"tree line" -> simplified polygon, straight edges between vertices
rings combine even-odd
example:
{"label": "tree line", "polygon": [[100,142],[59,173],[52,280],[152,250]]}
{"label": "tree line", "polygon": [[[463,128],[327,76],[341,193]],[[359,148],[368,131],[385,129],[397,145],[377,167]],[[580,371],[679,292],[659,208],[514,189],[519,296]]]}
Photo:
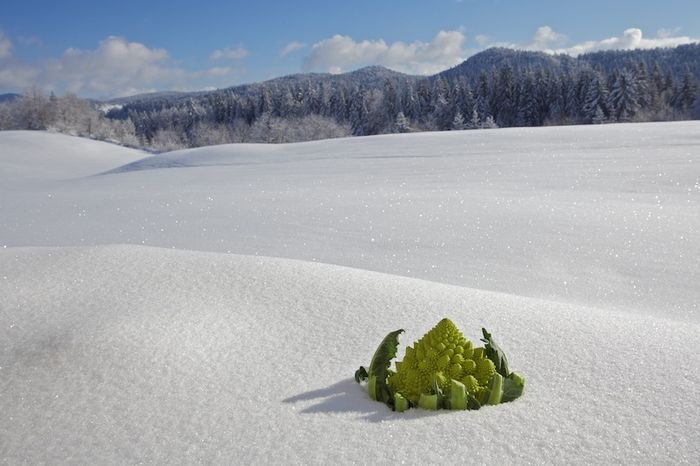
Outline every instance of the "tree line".
{"label": "tree line", "polygon": [[[46,97],[31,89],[13,102],[0,105],[0,129],[48,129],[154,149],[159,151],[232,142],[291,142],[353,135],[357,136],[400,132],[456,130],[500,127],[587,124],[640,121],[664,121],[700,118],[700,93],[695,72],[700,71],[697,60],[657,60],[651,64],[650,58],[663,56],[657,51],[635,51],[617,55],[608,51],[579,61],[571,58],[557,62],[542,54],[512,52],[488,69],[484,67],[476,74],[455,69],[426,78],[405,75],[376,67],[345,75],[299,75],[258,84],[176,97],[168,96],[129,100],[125,103],[102,109],[74,95]],[[681,52],[698,54],[700,45]]]}

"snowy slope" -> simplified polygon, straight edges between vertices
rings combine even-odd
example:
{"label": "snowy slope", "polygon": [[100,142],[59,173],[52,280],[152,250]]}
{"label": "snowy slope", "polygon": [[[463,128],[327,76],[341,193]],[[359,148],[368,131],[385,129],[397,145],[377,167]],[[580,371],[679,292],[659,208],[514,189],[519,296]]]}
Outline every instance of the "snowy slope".
{"label": "snowy slope", "polygon": [[[667,464],[694,463],[700,453],[698,386],[698,325],[546,302],[346,268],[290,260],[124,246],[103,246],[91,248],[63,249],[11,248],[0,252],[0,322],[0,413],[0,462],[111,464],[137,463],[304,464],[433,464],[444,463]],[[492,330],[509,353],[511,365],[528,376],[527,394],[515,403],[468,412],[434,414],[417,410],[399,415],[370,400],[351,377],[359,364],[368,364],[375,347],[387,332],[403,325],[407,331],[403,343],[415,340],[447,314],[474,340],[481,324]]]}
{"label": "snowy slope", "polygon": [[[143,463],[296,464],[411,463],[693,464],[700,455],[698,426],[700,259],[700,122],[395,135],[275,146],[230,145],[151,156],[119,147],[57,135],[22,132],[0,134],[0,463]],[[357,366],[368,363],[377,344],[389,330],[405,327],[404,343],[413,342],[446,315],[474,340],[485,325],[508,352],[512,367],[527,376],[527,393],[514,403],[466,413],[392,413],[370,400],[351,378]]]}
{"label": "snowy slope", "polygon": [[127,164],[147,156],[144,152],[104,142],[58,134],[39,132],[15,131],[2,131],[0,135],[0,187],[26,186],[28,182],[41,180],[46,182],[91,175],[98,172],[110,169],[117,165]]}
{"label": "snowy slope", "polygon": [[[341,265],[514,294],[700,321],[700,240],[700,122],[639,124],[395,135],[274,146],[256,145],[226,145],[164,154],[112,169],[110,174],[18,187],[5,192],[0,184],[0,246],[65,246],[123,243],[292,258]],[[32,151],[45,157],[42,166],[63,164],[48,151]],[[13,147],[7,149],[0,133],[0,148],[12,155]]]}

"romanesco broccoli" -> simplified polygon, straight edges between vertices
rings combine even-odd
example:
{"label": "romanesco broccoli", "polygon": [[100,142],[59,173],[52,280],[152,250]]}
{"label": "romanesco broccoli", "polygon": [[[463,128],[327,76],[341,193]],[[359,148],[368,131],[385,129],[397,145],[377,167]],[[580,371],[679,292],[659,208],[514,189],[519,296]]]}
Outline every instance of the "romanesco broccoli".
{"label": "romanesco broccoli", "polygon": [[[477,409],[484,404],[496,404],[514,399],[520,396],[524,387],[524,378],[514,373],[507,373],[507,361],[502,351],[493,341],[490,334],[483,328],[485,347],[474,348],[471,342],[465,338],[451,320],[445,318],[413,345],[406,348],[403,360],[395,362],[396,370],[383,372],[380,377],[386,377],[386,386],[390,393],[382,399],[372,393],[373,384],[379,381],[370,373],[370,396],[379,401],[383,400],[394,409],[401,412],[412,406],[418,406],[429,409],[449,408],[454,409]],[[382,358],[381,365],[387,368],[398,344],[398,331],[390,333],[380,346]],[[355,375],[358,382],[368,377],[366,371],[362,366]],[[373,365],[377,363],[375,354]]]}

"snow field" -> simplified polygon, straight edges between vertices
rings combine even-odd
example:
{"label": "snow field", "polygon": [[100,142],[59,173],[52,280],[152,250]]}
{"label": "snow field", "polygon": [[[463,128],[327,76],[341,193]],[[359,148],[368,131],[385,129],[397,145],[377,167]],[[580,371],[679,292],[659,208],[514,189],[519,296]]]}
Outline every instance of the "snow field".
{"label": "snow field", "polygon": [[[476,462],[565,463],[692,464],[698,453],[698,352],[697,325],[536,300],[327,265],[279,259],[125,246],[103,246],[88,248],[13,248],[0,252],[0,290],[2,294],[0,346],[1,393],[0,458],[8,464],[68,461],[110,464],[134,462],[191,464],[201,462],[256,464],[282,459],[289,464],[404,462],[409,464],[466,461]],[[508,353],[513,368],[527,375],[527,393],[518,402],[473,412],[429,413],[417,410],[398,415],[371,401],[351,377],[359,365],[368,363],[377,344],[389,330],[405,326],[400,353],[445,315],[453,319],[471,340],[478,339],[481,324],[493,332]]]}
{"label": "snow field", "polygon": [[[168,153],[123,165],[102,163],[97,176],[60,176],[7,189],[0,169],[0,246],[73,246],[103,244],[139,244],[171,248],[272,256],[336,264],[470,287],[589,306],[618,309],[700,322],[700,241],[700,122],[614,125],[392,135],[283,145],[228,145]],[[70,154],[72,138],[61,136],[41,151],[31,150],[35,161],[24,167],[31,174],[37,164],[58,171],[73,158],[53,155]],[[2,160],[21,164],[27,151],[8,149],[1,133]],[[90,141],[96,158],[114,146]]]}
{"label": "snow field", "polygon": [[[230,145],[153,155],[98,142],[35,132],[0,132],[0,464],[43,463],[119,464],[130,463],[307,464],[386,463],[693,464],[700,455],[698,429],[700,258],[700,122],[392,135],[274,146]],[[404,327],[399,355],[443,317],[449,317],[474,342],[484,325],[507,352],[512,368],[527,377],[526,394],[514,403],[462,413],[412,411],[399,415],[372,401],[351,377],[359,365],[368,365],[375,347],[389,331]]]}

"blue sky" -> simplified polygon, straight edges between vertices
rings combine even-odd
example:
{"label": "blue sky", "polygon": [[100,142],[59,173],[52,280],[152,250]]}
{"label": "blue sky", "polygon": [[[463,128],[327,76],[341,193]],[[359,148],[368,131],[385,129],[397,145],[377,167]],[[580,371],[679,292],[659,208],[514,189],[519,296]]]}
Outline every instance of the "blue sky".
{"label": "blue sky", "polygon": [[574,54],[609,48],[637,48],[675,45],[700,39],[700,2],[694,0],[655,2],[620,0],[589,0],[585,2],[501,0],[369,1],[339,2],[312,0],[292,2],[263,0],[243,2],[142,1],[138,2],[56,1],[17,2],[10,0],[0,10],[0,93],[15,91],[32,85],[62,93],[68,90],[90,97],[106,97],[155,90],[192,90],[226,86],[305,71],[340,72],[375,63],[408,73],[429,74],[453,66],[478,51],[496,45]]}

